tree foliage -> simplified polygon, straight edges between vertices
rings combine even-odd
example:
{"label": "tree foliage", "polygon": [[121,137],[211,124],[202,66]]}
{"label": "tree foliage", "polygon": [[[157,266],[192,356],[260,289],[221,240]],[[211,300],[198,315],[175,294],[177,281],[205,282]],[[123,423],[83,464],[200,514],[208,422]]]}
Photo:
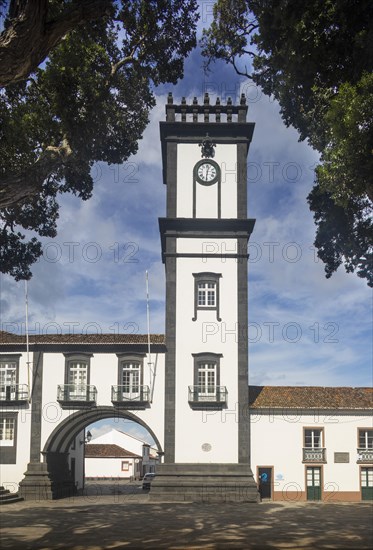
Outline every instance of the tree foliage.
{"label": "tree foliage", "polygon": [[326,277],[330,276],[343,263],[347,271],[355,271],[373,285],[372,247],[373,225],[370,217],[373,203],[373,130],[372,79],[373,57],[373,23],[371,2],[364,0],[315,0],[311,2],[299,2],[295,0],[238,0],[217,0],[214,9],[214,22],[204,33],[203,48],[208,63],[219,58],[233,65],[238,73],[252,79],[267,95],[272,95],[279,101],[282,118],[287,126],[292,125],[298,130],[301,140],[307,139],[310,145],[321,153],[321,165],[317,168],[314,187],[308,198],[310,208],[313,212],[317,228],[315,244],[319,256],[325,264]]}
{"label": "tree foliage", "polygon": [[[41,20],[35,27],[45,29],[56,28],[58,22],[69,20],[71,25],[49,49],[45,44],[39,47],[39,55],[32,53],[27,69],[14,58],[13,66],[9,60],[0,72],[7,85],[0,92],[0,249],[1,271],[19,279],[31,277],[30,265],[41,255],[41,245],[35,235],[26,241],[24,229],[49,238],[55,236],[59,193],[71,192],[85,200],[91,196],[93,185],[91,170],[94,162],[121,163],[137,152],[138,142],[148,122],[149,111],[155,104],[153,86],[166,82],[175,83],[183,75],[183,60],[195,45],[195,29],[198,16],[195,0],[135,0],[127,2],[53,0],[49,1],[19,0],[10,2],[2,38],[11,36],[11,49],[17,41],[17,26],[27,26],[27,18],[32,16],[29,39],[31,45],[35,25],[33,9],[38,5]],[[0,59],[8,59],[2,50],[6,41],[0,41]],[[48,55],[43,65],[38,64]]]}

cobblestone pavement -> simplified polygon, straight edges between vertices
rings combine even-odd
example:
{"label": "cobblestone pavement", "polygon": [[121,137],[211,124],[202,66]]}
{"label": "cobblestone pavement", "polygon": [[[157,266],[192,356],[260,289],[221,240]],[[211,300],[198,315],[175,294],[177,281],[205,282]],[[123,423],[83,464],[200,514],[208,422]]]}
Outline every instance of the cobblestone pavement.
{"label": "cobblestone pavement", "polygon": [[283,503],[263,502],[259,504],[157,503],[150,501],[149,495],[134,484],[131,489],[104,485],[87,488],[86,495],[54,501],[23,502],[2,506],[0,512],[0,545],[2,549],[35,550],[67,549],[73,550],[140,549],[198,550],[234,549],[253,549],[257,550],[284,549],[310,550],[319,549],[373,549],[373,506],[368,503],[341,504],[323,503]]}

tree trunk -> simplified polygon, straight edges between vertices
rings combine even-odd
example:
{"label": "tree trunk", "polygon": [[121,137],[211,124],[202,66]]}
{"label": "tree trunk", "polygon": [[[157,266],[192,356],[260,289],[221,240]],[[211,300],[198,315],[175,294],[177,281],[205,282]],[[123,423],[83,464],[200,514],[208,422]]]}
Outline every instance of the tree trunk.
{"label": "tree trunk", "polygon": [[28,200],[34,195],[40,193],[43,183],[62,163],[67,163],[72,154],[72,152],[67,142],[64,142],[62,146],[58,147],[48,147],[40,156],[33,166],[22,172],[10,176],[1,182],[0,187],[0,209],[11,208],[23,201]]}
{"label": "tree trunk", "polygon": [[99,19],[109,14],[113,8],[112,0],[83,0],[66,8],[57,19],[48,21],[48,0],[11,0],[7,27],[0,36],[0,86],[5,86],[26,79],[45,59],[52,48],[70,31],[81,24],[94,19]]}

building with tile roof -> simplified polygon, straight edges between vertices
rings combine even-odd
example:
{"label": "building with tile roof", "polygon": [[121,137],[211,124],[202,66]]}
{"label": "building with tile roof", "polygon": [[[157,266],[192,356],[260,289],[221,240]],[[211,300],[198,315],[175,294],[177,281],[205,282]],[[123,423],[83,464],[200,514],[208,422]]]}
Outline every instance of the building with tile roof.
{"label": "building with tile roof", "polygon": [[357,500],[373,498],[373,456],[372,391],[367,388],[339,388],[251,386],[248,393],[248,245],[256,220],[247,217],[247,177],[248,155],[255,124],[246,120],[248,106],[244,94],[235,106],[229,97],[225,106],[218,99],[213,106],[207,93],[200,105],[196,97],[190,105],[184,97],[178,106],[170,93],[166,106],[166,120],[160,123],[163,181],[167,191],[166,217],[159,218],[160,256],[165,267],[165,334],[32,334],[28,337],[0,331],[0,435],[2,484],[15,483],[25,498],[57,498],[71,494],[84,484],[85,428],[97,421],[109,418],[132,420],[145,428],[154,439],[159,462],[150,497],[156,499],[222,502],[256,502],[259,487],[261,498],[296,500]]}

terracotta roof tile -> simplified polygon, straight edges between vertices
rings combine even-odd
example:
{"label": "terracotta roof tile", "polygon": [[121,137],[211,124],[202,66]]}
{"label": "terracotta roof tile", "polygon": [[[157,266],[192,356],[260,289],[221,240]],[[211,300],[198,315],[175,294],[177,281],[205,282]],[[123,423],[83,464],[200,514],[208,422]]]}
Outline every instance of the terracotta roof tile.
{"label": "terracotta roof tile", "polygon": [[[30,344],[80,344],[102,344],[106,345],[119,344],[148,344],[148,334],[119,334],[113,333],[111,334],[31,334],[29,337]],[[4,331],[0,331],[0,344],[8,344],[10,345],[19,344],[26,345],[26,335],[20,335]],[[165,344],[165,336],[162,334],[150,334],[150,340],[152,344]]]}
{"label": "terracotta roof tile", "polygon": [[373,409],[373,389],[368,387],[364,388],[343,387],[289,386],[249,386],[249,404],[251,408],[270,408],[274,409],[278,408],[291,409],[331,409],[335,410],[342,409]]}
{"label": "terracotta roof tile", "polygon": [[85,454],[86,458],[111,458],[115,457],[120,458],[141,458],[141,456],[126,450],[119,446],[115,444],[85,444]]}

